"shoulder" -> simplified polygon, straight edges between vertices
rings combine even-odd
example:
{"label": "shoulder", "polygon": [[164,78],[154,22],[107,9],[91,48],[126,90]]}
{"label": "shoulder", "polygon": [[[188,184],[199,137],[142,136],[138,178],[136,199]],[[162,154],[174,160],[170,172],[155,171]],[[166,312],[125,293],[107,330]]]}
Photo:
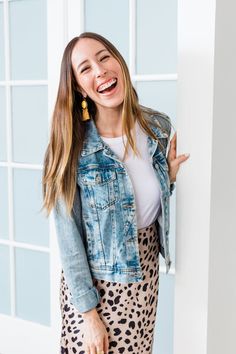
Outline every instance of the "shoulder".
{"label": "shoulder", "polygon": [[169,138],[171,131],[171,120],[169,116],[166,113],[155,110],[151,108],[140,105],[141,110],[144,117],[150,124],[152,124],[160,129],[162,132],[167,133],[168,137]]}

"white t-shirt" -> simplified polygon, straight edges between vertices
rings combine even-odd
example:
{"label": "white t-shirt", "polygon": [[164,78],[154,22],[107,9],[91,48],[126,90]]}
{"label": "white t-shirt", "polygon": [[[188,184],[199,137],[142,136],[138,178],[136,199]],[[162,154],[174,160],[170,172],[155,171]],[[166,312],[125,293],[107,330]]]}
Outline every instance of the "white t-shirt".
{"label": "white t-shirt", "polygon": [[[128,155],[123,163],[131,179],[134,191],[135,197],[137,221],[137,225],[138,229],[146,227],[153,223],[161,211],[160,192],[160,188],[154,169],[152,165],[147,143],[147,136],[140,127],[137,120],[135,126],[137,148],[140,153],[141,157],[136,156],[130,147],[129,150]],[[122,140],[122,136],[113,138],[109,138],[101,136],[104,142],[108,144],[113,152],[121,159],[124,157],[124,145]],[[127,138],[124,134],[124,142],[126,142]]]}

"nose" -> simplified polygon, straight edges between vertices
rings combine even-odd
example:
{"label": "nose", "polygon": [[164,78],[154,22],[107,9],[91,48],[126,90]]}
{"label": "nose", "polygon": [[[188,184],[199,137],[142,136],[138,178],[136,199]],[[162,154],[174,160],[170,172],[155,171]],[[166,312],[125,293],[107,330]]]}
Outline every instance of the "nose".
{"label": "nose", "polygon": [[106,70],[102,64],[98,63],[97,62],[96,69],[96,77],[98,78],[105,75],[107,71]]}

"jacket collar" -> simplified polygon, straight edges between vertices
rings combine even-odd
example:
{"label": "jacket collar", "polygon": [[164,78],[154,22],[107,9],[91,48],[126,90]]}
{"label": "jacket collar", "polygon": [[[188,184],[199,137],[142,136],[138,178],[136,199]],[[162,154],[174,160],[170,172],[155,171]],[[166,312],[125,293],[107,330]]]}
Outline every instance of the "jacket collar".
{"label": "jacket collar", "polygon": [[[106,146],[103,141],[99,134],[93,118],[92,118],[85,122],[86,126],[85,141],[84,139],[83,147],[81,151],[81,156],[85,156],[98,151],[105,148]],[[150,128],[158,139],[161,138],[168,138],[168,137],[167,133],[163,132],[154,124],[152,123],[156,120],[155,118],[156,114],[149,115],[146,113],[144,113],[144,117],[145,117]],[[154,140],[153,138],[149,137],[153,143],[156,142],[157,139]]]}
{"label": "jacket collar", "polygon": [[103,149],[104,146],[103,141],[100,136],[97,129],[94,121],[93,118],[91,118],[85,123],[86,125],[86,129],[85,138],[82,149],[81,154],[83,156],[93,153],[102,149]]}

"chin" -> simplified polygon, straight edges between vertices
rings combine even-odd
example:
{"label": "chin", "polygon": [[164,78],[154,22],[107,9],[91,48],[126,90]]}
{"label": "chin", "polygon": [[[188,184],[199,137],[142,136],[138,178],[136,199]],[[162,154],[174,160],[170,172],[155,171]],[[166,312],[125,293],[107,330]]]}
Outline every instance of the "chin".
{"label": "chin", "polygon": [[124,99],[115,99],[111,100],[104,100],[96,103],[99,105],[105,108],[117,108],[121,106],[123,106]]}
{"label": "chin", "polygon": [[123,100],[122,102],[110,104],[105,104],[101,105],[105,108],[107,108],[114,109],[119,108],[123,106]]}

